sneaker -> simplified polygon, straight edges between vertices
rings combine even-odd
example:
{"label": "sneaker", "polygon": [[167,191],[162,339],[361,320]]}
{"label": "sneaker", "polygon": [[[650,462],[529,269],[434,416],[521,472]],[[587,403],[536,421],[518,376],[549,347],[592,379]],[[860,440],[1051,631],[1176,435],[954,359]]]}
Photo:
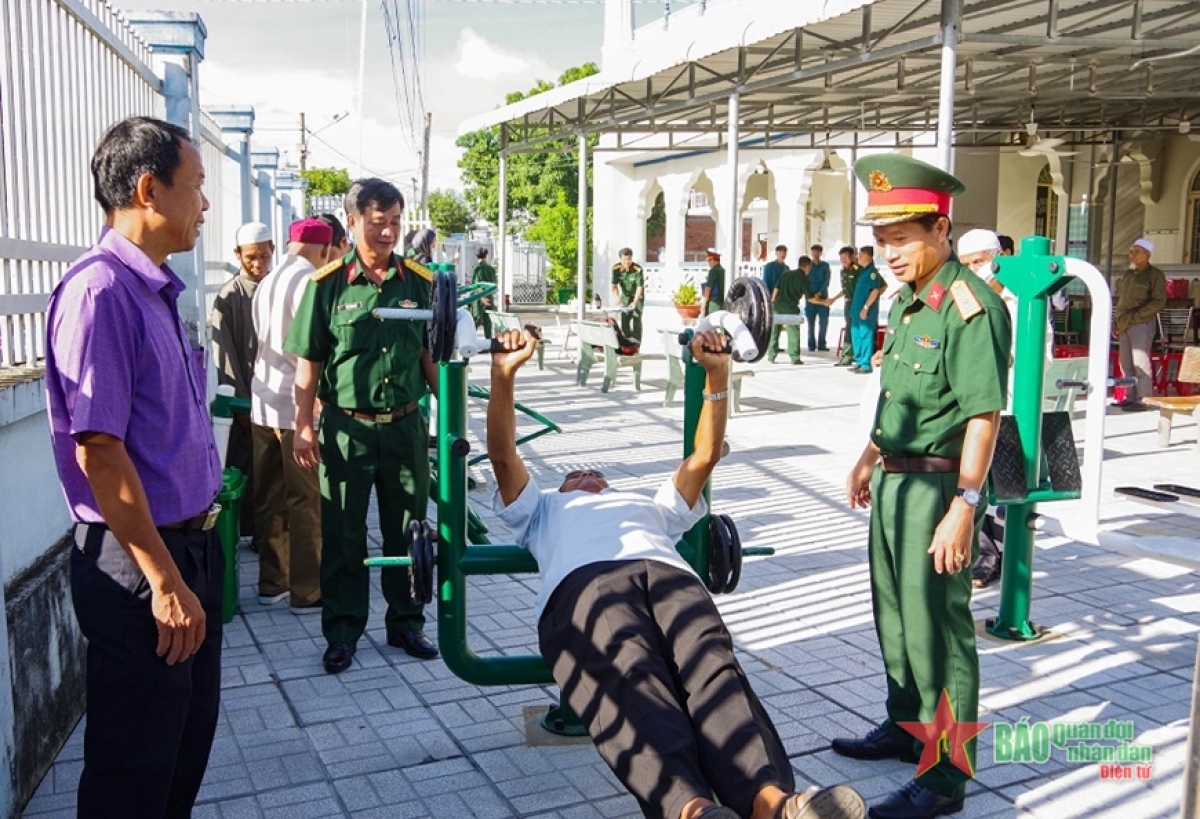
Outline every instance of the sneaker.
{"label": "sneaker", "polygon": [[267,595],[259,594],[258,599],[260,606],[267,607],[273,606],[288,599],[290,593],[286,590],[274,595]]}
{"label": "sneaker", "polygon": [[804,364],[803,360],[797,359],[790,362],[794,365],[802,365]]}
{"label": "sneaker", "polygon": [[321,614],[323,610],[323,603],[321,599],[318,599],[310,604],[299,606],[291,605],[290,610],[292,614],[300,616],[304,615]]}

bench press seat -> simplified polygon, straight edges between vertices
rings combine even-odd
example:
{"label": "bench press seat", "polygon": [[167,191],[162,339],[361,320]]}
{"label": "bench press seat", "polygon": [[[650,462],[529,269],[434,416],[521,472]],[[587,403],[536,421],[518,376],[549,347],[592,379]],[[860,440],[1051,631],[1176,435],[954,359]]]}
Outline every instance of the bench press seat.
{"label": "bench press seat", "polygon": [[642,367],[645,356],[639,353],[628,355],[620,353],[616,330],[611,324],[601,322],[575,321],[572,326],[579,339],[579,360],[577,370],[577,385],[585,386],[591,369],[599,357],[604,363],[604,376],[600,391],[607,393],[616,381],[618,368],[625,367],[632,369],[635,389],[640,391]]}

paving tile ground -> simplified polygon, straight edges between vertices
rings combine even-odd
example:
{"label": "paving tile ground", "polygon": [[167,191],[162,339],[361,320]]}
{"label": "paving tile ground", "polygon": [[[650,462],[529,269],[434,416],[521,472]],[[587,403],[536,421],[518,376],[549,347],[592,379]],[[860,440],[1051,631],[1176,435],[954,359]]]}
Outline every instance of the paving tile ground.
{"label": "paving tile ground", "polygon": [[[458,681],[440,661],[421,663],[386,645],[378,577],[374,577],[371,623],[350,671],[335,677],[322,673],[320,619],[261,607],[256,602],[256,554],[241,551],[241,610],[224,632],[223,708],[196,817],[561,817],[568,819],[639,816],[638,809],[588,743],[551,743],[526,729],[527,708],[544,708],[557,698],[553,686],[479,687]],[[983,721],[1013,725],[1022,720],[1130,724],[1134,742],[1153,752],[1149,780],[1103,780],[1097,765],[1069,762],[1061,749],[1043,761],[996,763],[994,728],[981,736],[977,773],[962,817],[1118,817],[1132,819],[1176,816],[1180,805],[1200,607],[1200,579],[1187,562],[1200,554],[1200,530],[1194,520],[1111,498],[1114,483],[1200,482],[1194,425],[1180,423],[1167,450],[1156,448],[1154,415],[1113,413],[1109,416],[1103,520],[1136,544],[1132,551],[1039,535],[1035,546],[1033,616],[1054,638],[1030,645],[980,639]],[[748,559],[740,589],[718,600],[748,674],[785,740],[799,783],[850,782],[871,800],[905,783],[914,768],[898,762],[858,762],[831,754],[829,739],[866,730],[882,718],[884,680],[873,627],[866,559],[866,515],[845,508],[842,479],[864,442],[858,408],[866,379],[832,367],[832,353],[806,355],[804,366],[748,364],[741,411],[729,424],[730,455],[714,476],[713,507],[736,518],[745,545],[774,547],[774,557]],[[565,432],[540,438],[523,448],[533,474],[545,483],[574,465],[598,467],[621,487],[651,489],[674,468],[681,454],[682,409],[662,407],[667,365],[661,355],[646,362],[642,392],[634,392],[627,370],[611,393],[574,385],[574,367],[551,328],[546,370],[523,373],[518,397],[559,422]],[[475,578],[469,588],[470,644],[482,654],[529,653],[537,645],[532,619],[535,577]],[[30,817],[69,817],[82,764],[82,721],[23,813]],[[980,621],[997,614],[1000,589],[978,591],[973,608]],[[647,352],[656,353],[656,326],[673,323],[665,310],[648,310]],[[470,503],[487,518],[491,487],[471,493]],[[483,404],[473,405],[472,429],[482,433]],[[1171,545],[1169,561],[1155,556],[1157,544]],[[379,550],[378,528],[371,526],[371,549]]]}

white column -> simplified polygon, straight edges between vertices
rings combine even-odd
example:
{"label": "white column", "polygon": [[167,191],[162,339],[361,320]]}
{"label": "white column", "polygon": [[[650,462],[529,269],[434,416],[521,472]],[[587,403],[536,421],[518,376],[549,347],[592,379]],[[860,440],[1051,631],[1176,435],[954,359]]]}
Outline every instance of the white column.
{"label": "white column", "polygon": [[742,230],[741,203],[741,193],[738,170],[739,164],[740,112],[740,98],[738,92],[730,94],[727,136],[727,155],[728,177],[731,184],[727,199],[729,228],[728,245],[728,260],[725,264],[727,284],[737,277],[737,272],[740,261],[740,243]]}
{"label": "white column", "polygon": [[683,270],[686,241],[686,221],[692,178],[692,174],[673,174],[668,176],[660,177],[658,181],[663,190],[666,223],[665,252],[661,261],[665,270],[672,276]]}
{"label": "white column", "polygon": [[506,140],[506,128],[502,125],[501,149],[499,157],[498,223],[498,237],[494,243],[498,276],[498,296],[496,303],[501,311],[506,310],[504,297],[509,291],[509,276],[507,268],[507,185],[508,181],[507,164],[507,152],[504,147]]}
{"label": "white column", "polygon": [[[204,46],[207,30],[199,15],[192,12],[139,12],[128,20],[152,48],[154,67],[163,80],[163,95],[166,120],[187,130],[198,147],[202,140],[199,115],[198,68],[204,57]],[[204,291],[204,245],[201,236],[191,252],[173,254],[169,259],[171,267],[188,288],[179,302],[179,312],[194,347],[202,347],[205,336]]]}
{"label": "white column", "polygon": [[953,136],[957,43],[958,30],[961,24],[961,0],[942,0],[941,22],[942,39],[937,141],[938,164],[945,172],[954,173],[952,148]]}
{"label": "white column", "polygon": [[248,106],[208,110],[208,114],[220,127],[222,136],[227,143],[237,143],[240,192],[240,223],[251,222],[253,218],[252,177],[250,155],[250,146],[255,116],[254,108]]}
{"label": "white column", "polygon": [[578,148],[578,187],[577,208],[578,212],[577,231],[577,273],[578,319],[583,320],[585,315],[587,282],[587,253],[588,249],[587,222],[587,142],[585,133],[580,132],[577,138]]}

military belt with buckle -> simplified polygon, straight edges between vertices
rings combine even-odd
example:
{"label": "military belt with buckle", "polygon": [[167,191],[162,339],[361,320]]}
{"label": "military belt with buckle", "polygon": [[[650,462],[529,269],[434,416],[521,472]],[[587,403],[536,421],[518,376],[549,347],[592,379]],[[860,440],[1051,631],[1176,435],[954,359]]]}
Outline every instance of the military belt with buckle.
{"label": "military belt with buckle", "polygon": [[396,410],[387,412],[367,412],[344,408],[336,407],[339,411],[354,418],[380,424],[390,423],[406,416],[419,406],[419,402],[414,401]]}

